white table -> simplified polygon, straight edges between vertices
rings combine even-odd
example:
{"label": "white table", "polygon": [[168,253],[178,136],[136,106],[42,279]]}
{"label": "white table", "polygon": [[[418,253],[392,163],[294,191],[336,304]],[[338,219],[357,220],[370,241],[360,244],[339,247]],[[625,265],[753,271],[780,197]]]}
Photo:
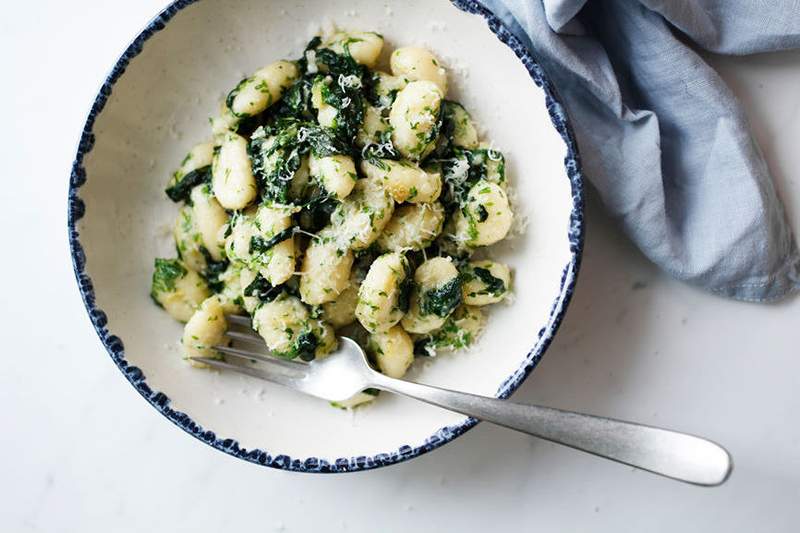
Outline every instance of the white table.
{"label": "white table", "polygon": [[[0,375],[3,435],[0,439],[0,517],[4,531],[488,531],[667,531],[672,532],[797,531],[800,511],[800,298],[769,307],[722,300],[668,279],[644,259],[590,200],[588,238],[581,278],[571,310],[553,347],[514,399],[610,415],[699,433],[727,444],[737,462],[733,478],[723,487],[711,490],[679,484],[484,424],[446,447],[406,464],[367,473],[332,476],[299,475],[256,467],[224,455],[192,439],[145,404],[110,361],[87,320],[73,280],[66,238],[66,198],[68,171],[84,116],[100,82],[120,51],[166,0],[115,2],[43,0],[8,4],[0,21],[0,64],[2,68],[2,225],[5,242],[0,268],[3,291],[0,307],[5,364]],[[800,227],[800,52],[764,57],[714,60],[744,102],[797,231]]]}

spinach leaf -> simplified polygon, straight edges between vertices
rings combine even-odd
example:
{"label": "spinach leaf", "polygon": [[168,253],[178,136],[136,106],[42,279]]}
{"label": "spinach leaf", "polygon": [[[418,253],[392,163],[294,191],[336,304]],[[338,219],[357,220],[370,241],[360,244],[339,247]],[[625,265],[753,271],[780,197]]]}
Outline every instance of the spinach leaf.
{"label": "spinach leaf", "polygon": [[224,288],[224,283],[219,278],[229,266],[229,259],[224,259],[220,261],[215,261],[208,251],[205,246],[201,246],[200,251],[204,258],[206,263],[206,268],[202,274],[211,290],[216,293],[220,293]]}
{"label": "spinach leaf", "polygon": [[189,201],[191,190],[198,185],[211,182],[211,165],[199,168],[188,173],[168,187],[165,191],[166,195],[174,202]]}
{"label": "spinach leaf", "polygon": [[479,267],[475,267],[473,270],[474,275],[483,283],[486,285],[485,293],[486,292],[495,296],[500,296],[506,291],[505,283],[500,279],[492,275],[490,271],[487,269]]}
{"label": "spinach leaf", "polygon": [[260,127],[254,133],[248,146],[248,150],[252,163],[253,171],[257,179],[263,201],[286,204],[290,202],[289,193],[291,181],[301,165],[302,157],[305,153],[302,146],[297,143],[297,138],[299,130],[299,121],[286,119],[268,128]]}
{"label": "spinach leaf", "polygon": [[307,330],[300,333],[293,351],[296,354],[295,357],[300,357],[301,360],[306,361],[312,361],[315,357],[315,352],[319,342],[317,338],[312,331]]}
{"label": "spinach leaf", "polygon": [[252,283],[245,288],[242,294],[247,297],[255,297],[264,303],[268,303],[276,299],[282,291],[282,286],[272,286],[260,273]]}
{"label": "spinach leaf", "polygon": [[315,36],[306,46],[303,54],[301,58],[297,62],[298,67],[301,73],[304,75],[308,72],[307,52],[317,49],[320,45],[322,41],[321,36]]}
{"label": "spinach leaf", "polygon": [[479,205],[477,210],[478,218],[478,222],[485,222],[488,218],[489,214],[485,206],[483,205]]}
{"label": "spinach leaf", "polygon": [[442,318],[449,316],[462,301],[461,278],[457,276],[440,287],[423,292],[420,296],[420,310],[422,315],[428,315],[432,314]]}
{"label": "spinach leaf", "polygon": [[348,52],[342,55],[336,53],[329,49],[321,49],[316,52],[317,61],[324,65],[332,79],[332,83],[322,86],[322,99],[329,105],[337,109],[337,117],[336,124],[333,130],[340,139],[349,145],[353,144],[363,121],[365,103],[362,91],[367,70],[364,66],[359,64],[350,56]]}
{"label": "spinach leaf", "polygon": [[277,245],[293,236],[296,232],[297,228],[293,226],[285,229],[268,239],[262,237],[257,235],[251,237],[249,248],[250,254],[262,254],[267,252]]}
{"label": "spinach leaf", "polygon": [[330,218],[338,203],[336,199],[326,193],[317,193],[303,206],[299,216],[300,226],[302,230],[312,233],[316,233],[330,223]]}

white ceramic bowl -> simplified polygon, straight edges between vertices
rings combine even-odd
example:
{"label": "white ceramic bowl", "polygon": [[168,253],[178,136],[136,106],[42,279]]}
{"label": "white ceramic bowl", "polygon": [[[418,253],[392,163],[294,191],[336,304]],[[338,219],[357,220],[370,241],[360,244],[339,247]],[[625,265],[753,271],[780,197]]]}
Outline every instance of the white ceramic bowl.
{"label": "white ceramic bowl", "polygon": [[321,24],[378,31],[386,36],[387,48],[420,43],[429,47],[449,66],[453,98],[461,100],[497,147],[506,153],[510,180],[517,193],[517,216],[528,219],[527,232],[492,253],[515,269],[515,301],[492,310],[487,329],[474,350],[417,362],[407,378],[453,389],[507,398],[538,362],[557,329],[574,287],[582,245],[582,187],[577,157],[564,114],[538,65],[494,16],[472,0],[313,1],[243,0],[180,0],[156,17],[119,60],[100,92],[87,121],[72,173],[69,206],[70,238],[78,284],[98,334],[124,375],[153,406],[189,433],[212,446],[255,463],[299,471],[338,472],[372,468],[408,459],[444,444],[476,424],[476,420],[386,393],[370,406],[351,413],[329,407],[325,402],[236,375],[194,370],[181,359],[178,348],[181,326],[154,305],[148,296],[153,257],[174,255],[170,230],[177,208],[162,194],[167,178],[190,146],[209,137],[208,121],[226,91],[246,74],[276,59],[296,57]]}

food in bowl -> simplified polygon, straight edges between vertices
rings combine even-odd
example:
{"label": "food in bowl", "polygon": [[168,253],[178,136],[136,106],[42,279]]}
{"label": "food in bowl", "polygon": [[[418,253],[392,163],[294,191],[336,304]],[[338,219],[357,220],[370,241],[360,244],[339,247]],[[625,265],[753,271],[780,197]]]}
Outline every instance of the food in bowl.
{"label": "food in bowl", "polygon": [[[416,357],[469,347],[484,327],[483,307],[505,300],[511,289],[511,269],[486,257],[485,248],[506,238],[513,223],[503,154],[482,142],[467,109],[447,97],[447,71],[431,51],[417,47],[398,48],[390,56],[390,73],[377,69],[385,41],[378,33],[354,31],[315,37],[298,60],[273,62],[235,85],[211,123],[211,140],[192,147],[171,179],[165,194],[180,205],[173,233],[178,257],[156,259],[151,288],[152,299],[185,326],[182,341],[184,358],[194,366],[203,367],[194,357],[222,358],[213,346],[227,343],[227,314],[247,314],[273,355],[307,361],[326,356],[337,348],[336,332],[346,332],[362,344],[378,370],[392,377],[402,378]],[[373,399],[375,391],[368,391],[339,406],[351,407]]]}

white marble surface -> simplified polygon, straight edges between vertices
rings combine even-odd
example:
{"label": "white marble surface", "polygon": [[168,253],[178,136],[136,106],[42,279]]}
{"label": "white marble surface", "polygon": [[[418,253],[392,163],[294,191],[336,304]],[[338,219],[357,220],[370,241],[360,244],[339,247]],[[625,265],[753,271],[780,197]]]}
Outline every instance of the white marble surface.
{"label": "white marble surface", "polygon": [[[0,515],[5,531],[476,531],[490,530],[582,531],[795,532],[800,514],[800,377],[800,298],[770,307],[724,301],[665,278],[625,241],[593,201],[588,208],[589,229],[583,270],[576,296],[561,333],[536,372],[515,395],[516,400],[537,402],[662,425],[710,436],[728,446],[737,462],[733,477],[725,486],[709,491],[665,480],[484,424],[446,447],[409,463],[372,472],[339,476],[298,475],[260,468],[229,457],[194,440],[149,408],[111,363],[86,318],[73,279],[66,240],[66,197],[68,170],[85,113],[98,86],[119,52],[165,1],[112,2],[43,0],[6,5],[0,24],[0,58],[5,125],[0,132],[3,160],[0,218],[7,242],[0,268],[4,282],[0,310],[6,365],[0,375],[0,480]],[[796,232],[800,230],[800,52],[765,57],[713,59],[744,102],[782,194]]]}

